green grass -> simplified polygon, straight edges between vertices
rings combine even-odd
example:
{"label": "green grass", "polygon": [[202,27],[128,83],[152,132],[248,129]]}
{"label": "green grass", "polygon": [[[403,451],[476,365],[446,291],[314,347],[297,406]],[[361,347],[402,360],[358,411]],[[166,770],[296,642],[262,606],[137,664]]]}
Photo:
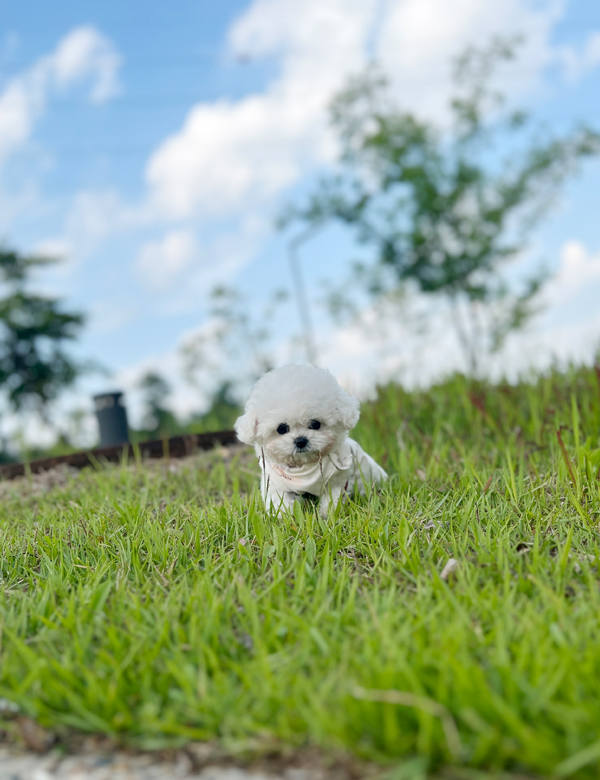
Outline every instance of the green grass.
{"label": "green grass", "polygon": [[[355,438],[394,475],[380,494],[351,502],[325,523],[310,504],[279,520],[265,515],[257,493],[255,460],[242,452],[228,459],[219,451],[190,462],[87,470],[48,490],[39,482],[1,485],[0,532],[2,551],[0,694],[58,734],[70,731],[102,732],[144,747],[217,739],[229,747],[253,739],[347,750],[392,770],[389,777],[419,777],[451,767],[594,779],[600,770],[600,382],[595,370],[579,369],[515,387],[475,385],[458,376],[426,393],[407,393],[393,386],[382,389],[378,401],[365,407]],[[439,575],[450,557],[460,562],[454,576],[445,581]]]}

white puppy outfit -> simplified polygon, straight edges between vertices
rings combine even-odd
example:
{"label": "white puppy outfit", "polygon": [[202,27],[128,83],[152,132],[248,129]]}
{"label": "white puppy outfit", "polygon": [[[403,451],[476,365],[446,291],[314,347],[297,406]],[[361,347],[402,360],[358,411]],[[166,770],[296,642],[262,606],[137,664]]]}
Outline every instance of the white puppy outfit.
{"label": "white puppy outfit", "polygon": [[312,463],[306,463],[296,467],[273,464],[265,457],[259,457],[259,462],[263,471],[261,483],[263,498],[267,505],[281,502],[283,493],[291,493],[295,499],[307,494],[321,498],[329,492],[333,495],[339,495],[345,492],[352,492],[356,484],[363,495],[368,484],[381,481],[387,478],[386,472],[354,440],[347,438],[338,450],[326,455],[319,461]]}

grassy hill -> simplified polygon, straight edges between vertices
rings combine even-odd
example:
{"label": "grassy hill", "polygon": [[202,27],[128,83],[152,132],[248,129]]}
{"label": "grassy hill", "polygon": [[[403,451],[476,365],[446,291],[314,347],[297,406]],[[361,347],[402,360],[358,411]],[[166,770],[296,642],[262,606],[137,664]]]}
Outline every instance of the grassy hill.
{"label": "grassy hill", "polygon": [[[381,493],[351,502],[325,523],[308,504],[282,520],[265,516],[257,491],[257,465],[248,450],[218,451],[183,462],[123,466],[0,484],[1,589],[0,695],[62,739],[79,732],[99,732],[142,747],[176,745],[192,740],[216,740],[229,751],[312,744],[327,750],[345,750],[382,766],[389,778],[415,778],[437,773],[470,778],[466,768],[488,773],[504,771],[595,779],[600,771],[600,374],[593,369],[576,369],[515,386],[488,386],[456,377],[428,391],[408,393],[393,385],[381,389],[377,402],[365,405],[355,437],[393,475]],[[9,707],[2,703],[0,717],[7,740],[19,732]]]}

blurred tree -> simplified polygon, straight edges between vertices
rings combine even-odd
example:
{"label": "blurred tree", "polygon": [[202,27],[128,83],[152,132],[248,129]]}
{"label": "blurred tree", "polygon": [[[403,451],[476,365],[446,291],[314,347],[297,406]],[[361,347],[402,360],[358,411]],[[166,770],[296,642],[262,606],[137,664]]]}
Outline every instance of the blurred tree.
{"label": "blurred tree", "polygon": [[214,401],[220,392],[224,392],[222,400],[227,399],[233,404],[236,393],[244,393],[260,376],[273,367],[273,339],[275,335],[273,322],[278,306],[288,299],[287,293],[278,290],[270,297],[262,310],[257,310],[252,300],[248,300],[239,290],[228,287],[217,287],[212,291],[209,323],[196,335],[187,341],[182,350],[185,378],[193,386],[201,388],[205,393],[208,388]]}
{"label": "blurred tree", "polygon": [[[378,299],[406,284],[426,295],[440,296],[450,302],[454,325],[472,373],[477,373],[479,355],[498,349],[508,333],[523,326],[534,310],[535,297],[548,274],[539,272],[520,284],[506,279],[505,264],[525,251],[529,231],[553,201],[567,175],[572,174],[581,158],[600,153],[600,134],[582,126],[559,138],[538,127],[529,132],[526,114],[507,109],[502,96],[490,87],[498,65],[514,57],[517,41],[497,40],[484,48],[469,49],[456,61],[454,75],[455,93],[449,105],[449,126],[442,128],[398,108],[391,99],[386,79],[373,70],[351,81],[331,105],[331,119],[341,145],[340,171],[324,179],[305,207],[292,207],[283,215],[282,226],[297,221],[317,226],[335,220],[353,228],[359,241],[376,249],[376,263],[354,266],[362,288]],[[338,308],[347,296],[343,292],[335,297]]]}
{"label": "blurred tree", "polygon": [[56,261],[48,258],[22,255],[6,247],[0,247],[0,388],[12,408],[18,411],[28,407],[35,409],[47,420],[46,411],[48,403],[56,398],[60,391],[72,384],[84,368],[69,357],[63,348],[64,342],[75,339],[85,321],[81,313],[65,311],[57,298],[32,294],[27,288],[33,270]]}
{"label": "blurred tree", "polygon": [[242,412],[241,408],[232,395],[231,390],[231,382],[225,380],[216,390],[211,399],[210,406],[204,413],[193,416],[189,421],[188,425],[190,429],[197,433],[208,432],[232,429],[235,422]]}
{"label": "blurred tree", "polygon": [[138,381],[138,386],[144,397],[145,415],[142,423],[145,432],[162,437],[170,435],[179,427],[173,413],[168,409],[167,400],[171,392],[171,387],[165,378],[156,371],[149,371]]}

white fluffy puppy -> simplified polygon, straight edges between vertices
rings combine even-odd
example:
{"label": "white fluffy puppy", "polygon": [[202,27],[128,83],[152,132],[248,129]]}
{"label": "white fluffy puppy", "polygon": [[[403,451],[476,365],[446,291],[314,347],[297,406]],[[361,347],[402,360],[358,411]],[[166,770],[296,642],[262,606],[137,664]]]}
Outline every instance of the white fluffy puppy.
{"label": "white fluffy puppy", "polygon": [[244,414],[236,421],[235,428],[240,441],[255,446],[262,472],[261,488],[266,507],[279,511],[288,507],[308,493],[320,498],[319,512],[325,518],[330,504],[336,505],[341,495],[357,486],[363,494],[366,484],[387,479],[387,474],[356,442],[348,438],[348,432],[357,424],[360,413],[358,400],[346,393],[329,371],[310,365],[290,365],[268,372],[256,384],[249,395]]}

